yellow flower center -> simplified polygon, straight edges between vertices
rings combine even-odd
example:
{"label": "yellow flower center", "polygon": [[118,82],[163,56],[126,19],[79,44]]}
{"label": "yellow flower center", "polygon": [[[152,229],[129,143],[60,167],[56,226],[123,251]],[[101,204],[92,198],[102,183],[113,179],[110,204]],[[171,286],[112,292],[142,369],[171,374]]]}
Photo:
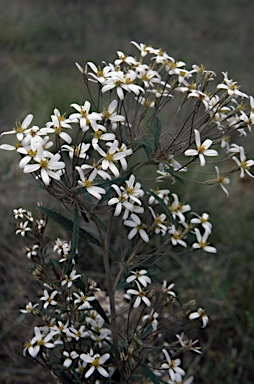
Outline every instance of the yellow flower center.
{"label": "yellow flower center", "polygon": [[249,170],[250,168],[251,167],[247,165],[247,162],[243,162],[245,161],[241,162],[241,167],[246,170]]}
{"label": "yellow flower center", "polygon": [[102,118],[104,119],[108,119],[111,115],[107,109],[104,109],[102,113]]}
{"label": "yellow flower center", "polygon": [[97,73],[98,78],[99,77],[103,77],[104,76],[103,71],[104,70],[98,70]]}
{"label": "yellow flower center", "polygon": [[135,273],[136,278],[140,277],[141,275],[139,270],[136,270]]}
{"label": "yellow flower center", "polygon": [[198,148],[198,153],[201,154],[206,150],[205,146],[204,145],[200,145]]}
{"label": "yellow flower center", "polygon": [[28,151],[28,155],[32,157],[32,158],[36,155],[37,151],[35,150],[36,151],[30,150]]}
{"label": "yellow flower center", "polygon": [[61,116],[57,116],[59,122],[64,121],[65,120],[65,116],[63,115]]}
{"label": "yellow flower center", "polygon": [[100,139],[100,138],[103,133],[103,131],[99,130],[93,133],[95,134],[94,135],[93,134],[94,138]]}
{"label": "yellow flower center", "polygon": [[13,129],[18,133],[22,133],[24,130],[24,129],[21,124],[17,124],[16,126],[17,127]]}
{"label": "yellow flower center", "polygon": [[92,186],[92,182],[94,181],[90,180],[85,180],[83,183],[83,185],[87,188]]}
{"label": "yellow flower center", "polygon": [[162,224],[163,222],[159,216],[158,215],[155,219],[156,224]]}
{"label": "yellow flower center", "polygon": [[113,162],[114,161],[113,158],[114,154],[107,154],[105,157],[105,159],[109,161],[109,162]]}
{"label": "yellow flower center", "polygon": [[122,81],[118,80],[119,81],[115,81],[115,86],[118,87],[122,84]]}
{"label": "yellow flower center", "polygon": [[87,111],[86,110],[82,110],[82,108],[80,112],[83,118],[87,118]]}
{"label": "yellow flower center", "polygon": [[130,78],[126,78],[125,83],[128,84],[133,84],[133,82]]}
{"label": "yellow flower center", "polygon": [[62,129],[60,125],[57,127],[55,127],[55,133],[59,135],[60,134]]}
{"label": "yellow flower center", "polygon": [[134,189],[131,187],[127,187],[126,190],[127,194],[133,194]]}
{"label": "yellow flower center", "polygon": [[99,368],[100,366],[99,358],[97,358],[99,357],[95,358],[91,364],[92,364],[92,366],[96,367],[94,368]]}
{"label": "yellow flower center", "polygon": [[42,168],[46,170],[48,170],[48,167],[49,161],[44,159],[43,161],[43,158],[40,162],[41,169]]}

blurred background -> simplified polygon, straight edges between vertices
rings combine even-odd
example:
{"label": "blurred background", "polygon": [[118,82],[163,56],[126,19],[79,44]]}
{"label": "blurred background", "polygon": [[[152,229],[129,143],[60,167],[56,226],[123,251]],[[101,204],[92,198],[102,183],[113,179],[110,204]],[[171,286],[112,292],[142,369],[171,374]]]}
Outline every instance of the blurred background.
{"label": "blurred background", "polygon": [[[33,125],[45,125],[55,107],[69,114],[71,102],[83,103],[87,97],[81,76],[74,63],[84,65],[86,61],[93,61],[98,65],[104,60],[108,62],[115,59],[116,50],[134,53],[130,40],[150,44],[156,48],[160,47],[177,60],[186,61],[188,69],[193,64],[202,64],[207,68],[215,71],[219,78],[221,71],[228,71],[229,77],[240,83],[244,92],[254,95],[254,25],[253,20],[254,0],[215,0],[211,1],[145,0],[134,1],[108,0],[0,0],[0,132],[10,130],[30,112],[34,115]],[[203,349],[202,356],[194,356],[189,372],[195,376],[197,384],[249,384],[254,382],[254,307],[253,303],[254,287],[253,273],[254,269],[254,181],[249,177],[231,184],[229,198],[217,189],[198,188],[190,185],[181,191],[181,196],[188,201],[196,212],[209,212],[215,225],[212,240],[218,251],[217,255],[200,254],[190,259],[182,259],[169,265],[171,272],[167,279],[174,280],[179,293],[184,292],[187,299],[195,297],[200,306],[205,308],[210,317],[209,327],[196,335]],[[28,260],[22,251],[23,243],[15,237],[12,213],[13,208],[23,207],[32,209],[38,201],[47,199],[40,191],[28,185],[23,175],[18,169],[18,160],[12,152],[0,151],[0,208],[1,212],[0,229],[0,342],[0,382],[4,384],[54,383],[52,376],[28,359],[22,356],[23,342],[30,337],[31,319],[19,314],[19,309],[32,299],[29,295],[30,280]],[[254,158],[254,149],[251,135],[245,144],[249,158]]]}

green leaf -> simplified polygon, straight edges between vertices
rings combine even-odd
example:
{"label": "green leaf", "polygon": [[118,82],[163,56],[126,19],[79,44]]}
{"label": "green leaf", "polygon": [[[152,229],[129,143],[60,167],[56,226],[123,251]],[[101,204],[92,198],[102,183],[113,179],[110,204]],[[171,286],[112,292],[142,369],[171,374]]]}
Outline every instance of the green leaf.
{"label": "green leaf", "polygon": [[79,218],[78,211],[77,207],[75,207],[74,216],[72,233],[71,248],[70,252],[68,256],[67,271],[67,273],[71,272],[72,266],[72,261],[76,253],[77,247],[78,249],[79,233]]}
{"label": "green leaf", "polygon": [[101,306],[97,299],[90,301],[91,306],[95,309],[98,313],[105,321],[105,322],[109,324],[109,320],[104,310]]}
{"label": "green leaf", "polygon": [[150,141],[144,138],[140,139],[139,138],[136,142],[136,143],[141,144],[146,153],[146,155],[149,161],[151,161],[151,156],[153,152],[155,149],[155,148],[154,144]]}
{"label": "green leaf", "polygon": [[80,290],[85,293],[87,289],[85,282],[81,279],[77,279],[73,281],[73,283],[77,289],[81,289]]}
{"label": "green leaf", "polygon": [[164,208],[165,212],[169,218],[173,221],[173,217],[172,213],[168,207],[160,197],[150,189],[146,187],[143,185],[142,184],[142,188],[156,199],[163,208]]}
{"label": "green leaf", "polygon": [[56,374],[58,378],[60,378],[62,383],[65,384],[73,384],[73,382],[72,378],[69,377],[64,370],[60,370],[62,371],[56,371]]}
{"label": "green leaf", "polygon": [[155,384],[159,384],[162,382],[159,379],[152,371],[148,366],[142,366],[142,370],[145,375]]}
{"label": "green leaf", "polygon": [[31,185],[35,187],[40,189],[47,190],[47,189],[44,185],[43,183],[43,185],[36,181],[32,180],[25,180],[26,183]]}
{"label": "green leaf", "polygon": [[171,176],[172,174],[172,177],[179,181],[183,184],[185,185],[185,183],[181,177],[176,175],[176,172],[174,172],[173,167],[170,166],[170,167],[164,170],[164,172],[166,172],[170,174]]}
{"label": "green leaf", "polygon": [[[45,215],[53,220],[60,225],[65,229],[68,231],[73,232],[73,224],[72,220],[69,219],[64,216],[58,212],[52,210],[42,206],[37,206],[36,208],[44,213]],[[92,243],[96,245],[101,247],[101,242],[97,239],[90,233],[83,228],[79,228],[79,235],[80,239],[91,242]]]}
{"label": "green leaf", "polygon": [[161,122],[159,118],[157,116],[155,119],[155,141],[154,146],[156,151],[159,145],[159,141],[161,134]]}

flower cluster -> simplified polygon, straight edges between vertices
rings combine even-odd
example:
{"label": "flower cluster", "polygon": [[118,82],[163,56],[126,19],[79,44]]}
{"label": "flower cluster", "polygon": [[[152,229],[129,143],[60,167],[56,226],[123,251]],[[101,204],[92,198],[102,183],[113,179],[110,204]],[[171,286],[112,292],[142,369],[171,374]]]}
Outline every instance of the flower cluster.
{"label": "flower cluster", "polygon": [[[73,262],[69,264],[72,247],[71,243],[57,238],[48,254],[44,251],[49,245],[44,243],[44,234],[47,224],[43,217],[36,221],[31,213],[22,208],[12,211],[19,227],[29,217],[30,228],[21,235],[33,243],[23,249],[26,255],[36,266],[33,273],[34,277],[41,287],[41,294],[37,303],[29,302],[21,312],[25,314],[31,314],[38,318],[39,324],[33,328],[34,334],[24,345],[23,354],[42,361],[45,365],[50,366],[49,360],[52,355],[62,368],[55,372],[61,380],[61,371],[71,370],[73,380],[78,383],[92,376],[102,379],[112,377],[117,370],[117,366],[112,349],[112,332],[109,324],[111,313],[109,298],[106,293],[99,288],[93,279],[85,279],[75,268],[77,252]],[[200,307],[195,313],[175,305],[176,294],[173,290],[174,283],[168,284],[165,279],[160,286],[156,288],[147,269],[130,270],[123,283],[123,287],[114,293],[119,298],[116,307],[118,314],[118,326],[119,332],[126,332],[124,323],[128,321],[127,338],[121,349],[120,360],[125,364],[136,361],[138,354],[142,353],[146,364],[152,367],[157,376],[164,379],[164,370],[167,363],[162,363],[159,369],[160,360],[157,355],[146,354],[143,348],[144,341],[151,343],[159,344],[168,362],[170,358],[168,352],[163,349],[169,346],[170,337],[165,340],[161,340],[161,331],[169,326],[173,321],[181,326],[189,316],[190,320],[201,318],[203,326],[207,326],[208,318]],[[178,343],[178,349],[199,351],[200,347],[193,347],[192,341],[182,335]],[[186,371],[179,367],[180,359],[173,360],[175,352],[171,351],[172,360],[177,362],[177,370],[168,369],[169,378],[179,380],[179,371],[183,377]],[[53,266],[50,273],[46,273],[49,262]],[[133,348],[139,339],[140,351]],[[38,229],[44,220],[43,231]]]}
{"label": "flower cluster", "polygon": [[[139,54],[134,56],[118,51],[113,63],[103,63],[102,68],[89,61],[84,68],[76,63],[92,99],[71,104],[72,112],[67,116],[55,108],[49,121],[42,127],[32,125],[33,115],[29,115],[11,131],[4,132],[1,136],[16,135],[16,144],[0,144],[0,149],[17,152],[21,156],[19,166],[25,174],[30,173],[39,184],[73,213],[73,220],[67,219],[64,215],[41,206],[37,207],[41,215],[38,220],[34,220],[32,213],[22,208],[13,211],[16,222],[16,234],[31,241],[24,248],[27,258],[36,265],[32,275],[40,285],[41,293],[37,303],[29,302],[21,312],[35,315],[40,321],[34,328],[34,335],[25,345],[24,353],[38,360],[56,374],[59,380],[82,384],[88,379],[94,382],[133,382],[143,376],[155,382],[192,383],[193,377],[186,378],[178,356],[180,352],[188,350],[200,353],[200,347],[183,333],[175,334],[170,329],[179,329],[196,319],[201,320],[202,328],[208,324],[208,317],[202,308],[192,311],[190,303],[180,306],[173,285],[160,277],[153,278],[161,259],[177,253],[185,254],[199,250],[214,254],[218,250],[207,241],[212,234],[212,226],[208,212],[195,213],[189,203],[185,203],[173,187],[178,180],[206,185],[219,185],[226,194],[231,175],[239,171],[240,178],[247,176],[254,177],[251,171],[254,160],[248,159],[244,147],[230,140],[249,134],[254,123],[254,98],[241,91],[237,83],[224,72],[222,81],[216,84],[215,73],[195,64],[188,70],[184,61],[177,61],[161,49],[132,42]],[[57,238],[50,248],[44,237],[47,224],[51,219],[73,234],[71,240]],[[89,270],[89,259],[96,260],[100,268],[103,264],[103,278],[100,285],[89,277],[89,271],[80,269],[79,261],[84,257]],[[88,247],[93,257],[86,257],[85,251]],[[98,90],[98,97],[93,99],[94,89]]]}

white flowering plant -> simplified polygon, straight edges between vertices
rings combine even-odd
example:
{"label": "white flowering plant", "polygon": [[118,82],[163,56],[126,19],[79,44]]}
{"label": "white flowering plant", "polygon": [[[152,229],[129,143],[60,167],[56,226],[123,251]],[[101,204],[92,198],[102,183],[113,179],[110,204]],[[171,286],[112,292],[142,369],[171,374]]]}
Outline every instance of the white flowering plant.
{"label": "white flowering plant", "polygon": [[[68,216],[38,204],[39,217],[23,208],[15,209],[16,233],[28,241],[23,250],[34,266],[33,275],[40,287],[41,293],[36,303],[29,302],[21,312],[32,314],[38,319],[32,337],[25,344],[24,353],[49,369],[58,381],[65,383],[192,383],[194,378],[181,365],[181,355],[187,351],[201,352],[196,340],[189,339],[181,330],[197,318],[203,328],[207,326],[209,319],[203,308],[194,309],[195,300],[183,304],[174,289],[174,283],[166,281],[160,264],[162,259],[198,251],[217,253],[216,248],[207,241],[213,232],[209,214],[193,212],[190,204],[182,202],[176,191],[177,181],[220,186],[227,196],[231,175],[238,172],[240,177],[254,177],[251,171],[254,160],[247,160],[245,149],[230,139],[248,135],[254,122],[254,99],[241,91],[239,85],[224,73],[222,83],[216,83],[216,73],[194,64],[190,70],[183,61],[177,61],[162,50],[132,42],[138,52],[136,57],[118,51],[116,60],[98,67],[90,61],[83,67],[76,63],[91,98],[80,104],[72,103],[73,112],[68,117],[56,108],[44,127],[30,126],[34,117],[30,114],[11,131],[5,132],[1,136],[15,134],[16,144],[1,144],[0,149],[18,152],[20,156],[19,167],[26,173],[30,173],[38,185],[63,204]],[[53,221],[71,234],[68,239],[49,239],[48,229]],[[99,285],[89,268],[91,255],[103,276]],[[197,172],[200,180],[194,180]]]}

